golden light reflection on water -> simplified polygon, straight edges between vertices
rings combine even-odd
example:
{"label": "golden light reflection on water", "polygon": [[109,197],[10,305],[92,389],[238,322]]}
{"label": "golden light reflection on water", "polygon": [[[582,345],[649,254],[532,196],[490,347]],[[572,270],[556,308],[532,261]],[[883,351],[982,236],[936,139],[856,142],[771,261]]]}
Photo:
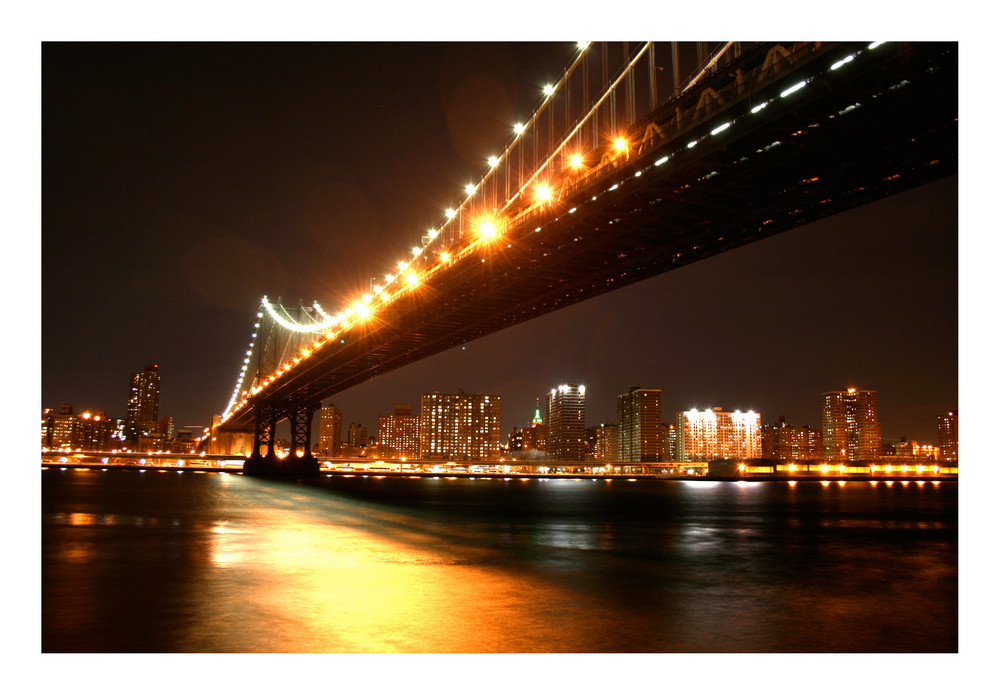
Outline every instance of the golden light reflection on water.
{"label": "golden light reflection on water", "polygon": [[[195,599],[198,616],[184,640],[184,651],[344,652],[517,652],[552,651],[556,643],[572,649],[575,640],[545,616],[579,609],[580,599],[564,587],[558,589],[537,578],[521,576],[491,562],[490,551],[463,546],[459,554],[448,549],[451,542],[463,543],[463,529],[424,527],[419,518],[372,509],[360,520],[355,507],[344,524],[317,519],[306,512],[286,510],[251,528],[221,521],[210,530],[210,567],[199,581]],[[551,528],[542,541],[551,546],[598,548],[600,538],[581,542],[580,534]],[[594,622],[608,619],[603,610],[590,608]],[[268,625],[267,632],[246,629],[256,622]],[[583,631],[581,644],[593,644],[593,635]],[[326,499],[327,508],[339,507]]]}
{"label": "golden light reflection on water", "polygon": [[85,525],[92,525],[98,523],[98,516],[94,514],[84,513],[69,513],[67,520],[70,525],[78,526]]}

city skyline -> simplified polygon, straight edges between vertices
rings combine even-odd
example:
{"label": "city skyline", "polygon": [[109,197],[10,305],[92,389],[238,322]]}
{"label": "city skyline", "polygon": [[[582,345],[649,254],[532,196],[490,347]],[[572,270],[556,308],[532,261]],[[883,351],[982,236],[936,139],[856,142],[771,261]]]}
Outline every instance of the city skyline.
{"label": "city skyline", "polygon": [[[48,407],[117,409],[119,374],[135,365],[158,362],[165,381],[161,410],[182,424],[206,423],[225,407],[260,295],[325,302],[375,274],[414,242],[504,138],[508,122],[529,112],[542,84],[565,69],[573,44],[460,44],[46,45],[43,49],[43,215],[42,401]],[[614,398],[630,385],[662,389],[664,413],[733,404],[800,425],[820,426],[816,394],[853,385],[879,391],[885,437],[935,441],[937,416],[958,407],[957,177],[951,177],[693,264],[442,353],[326,400],[373,430],[380,410],[436,389],[504,394],[503,432],[527,422],[513,406],[523,402],[525,411],[555,383],[581,383],[588,387],[588,422],[614,422]],[[342,91],[383,85],[372,98],[342,109],[326,74],[361,50],[367,60],[348,76],[336,71]],[[404,84],[390,67],[406,57],[427,69]],[[254,82],[239,77],[247,64],[262,66]],[[258,92],[273,94],[281,108],[253,100]],[[412,105],[412,112],[395,113],[397,102]],[[116,312],[96,310],[113,301]]]}
{"label": "city skyline", "polygon": [[[633,386],[628,387],[628,394],[619,394],[616,398],[616,419],[592,421],[585,416],[586,407],[580,407],[582,420],[579,426],[587,430],[597,427],[611,426],[617,428],[625,424],[621,435],[616,434],[616,445],[625,446],[626,430],[634,428],[637,434],[639,430],[639,417],[636,403],[624,407],[626,423],[623,423],[623,401],[643,394],[655,396],[655,410],[660,416],[658,422],[652,411],[641,416],[645,428],[649,428],[656,422],[665,426],[677,426],[683,418],[724,411],[720,406],[700,407],[674,411],[663,410],[660,400],[660,390]],[[397,399],[390,414],[386,408],[379,408],[375,425],[371,427],[363,420],[348,418],[351,431],[335,440],[353,450],[363,448],[364,444],[356,443],[351,440],[352,432],[356,429],[364,432],[366,439],[381,446],[387,444],[382,435],[384,431],[393,430],[387,442],[396,444],[398,437],[416,436],[416,430],[410,435],[402,435],[394,421],[400,417],[420,420],[427,398],[454,397],[436,388],[433,392],[421,394],[416,400],[419,405],[416,413],[411,413],[411,404]],[[884,435],[879,426],[868,442],[869,451],[862,458],[880,456],[883,445],[890,446],[901,442],[918,443],[929,448],[939,443],[943,453],[949,446],[957,451],[957,409],[935,416],[936,437],[922,438],[904,435],[897,437]],[[751,408],[742,411],[744,416],[754,416],[758,427],[790,427],[796,430],[807,429],[822,433],[829,429],[830,411],[830,398],[835,395],[843,396],[857,392],[874,400],[876,390],[848,387],[842,391],[820,393],[820,426],[803,423],[789,422],[786,416],[767,417]],[[327,421],[336,412],[336,423],[342,423],[343,412],[331,401],[314,413],[312,444],[320,454],[335,455],[331,452],[324,450],[325,442],[334,427],[333,420]],[[538,403],[541,399],[537,397],[532,419],[527,422],[519,422],[509,429],[499,428],[500,446],[506,447],[515,435],[520,435],[534,424],[543,424],[547,434],[551,425],[549,417],[542,417]],[[545,395],[549,403],[547,411],[551,418],[553,404],[558,401],[564,391],[579,392],[577,396],[582,404],[585,399],[586,385],[573,384],[556,386]],[[84,418],[88,418],[91,410],[112,421],[117,421],[124,430],[128,429],[129,417],[119,418],[114,415],[108,416],[105,409],[81,409]],[[143,372],[132,374],[130,381],[133,385],[151,370],[157,378],[156,400],[158,401],[158,365],[146,365]],[[43,419],[53,413],[67,409],[72,413],[75,408],[74,404],[63,401],[58,411],[53,407],[43,406]],[[187,430],[194,431],[197,437],[203,428],[197,423],[182,426]],[[666,443],[660,442],[652,446],[652,450],[660,451]],[[497,403],[498,421],[502,421],[503,414]],[[458,397],[468,396],[464,389],[458,389]],[[134,398],[130,398],[126,410],[132,406]],[[173,420],[172,416],[166,415],[161,420]],[[575,441],[584,441],[578,432]],[[410,451],[406,451],[405,456],[416,457]],[[508,419],[516,419],[519,415],[508,415]],[[503,394],[494,394],[500,401]],[[387,451],[378,455],[393,455]],[[742,410],[737,407],[736,415]],[[733,413],[722,413],[727,416]]]}

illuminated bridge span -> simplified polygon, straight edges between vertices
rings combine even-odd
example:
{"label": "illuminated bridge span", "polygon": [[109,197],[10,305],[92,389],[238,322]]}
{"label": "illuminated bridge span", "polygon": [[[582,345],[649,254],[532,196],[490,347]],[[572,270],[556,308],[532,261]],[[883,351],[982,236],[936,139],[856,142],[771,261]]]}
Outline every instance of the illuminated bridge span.
{"label": "illuminated bridge span", "polygon": [[[388,275],[370,281],[368,291],[347,307],[288,307],[264,298],[232,398],[212,436],[243,432],[249,443],[248,473],[309,473],[319,469],[309,452],[311,418],[323,399],[400,367],[509,326],[684,265],[957,172],[957,44],[924,43],[812,43],[724,44],[711,53],[686,83],[678,78],[677,44],[584,45],[559,82],[550,86],[532,118],[516,125],[510,143],[485,162],[482,180],[467,187],[465,197]],[[274,457],[274,426],[285,418],[291,420],[292,452],[283,462]],[[657,88],[666,54],[677,87],[661,100]],[[620,69],[609,71],[609,56],[618,56]]]}

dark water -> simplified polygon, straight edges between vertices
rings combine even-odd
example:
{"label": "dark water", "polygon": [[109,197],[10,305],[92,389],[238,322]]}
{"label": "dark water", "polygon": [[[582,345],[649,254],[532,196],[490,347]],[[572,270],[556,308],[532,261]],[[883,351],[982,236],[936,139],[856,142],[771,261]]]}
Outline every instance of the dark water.
{"label": "dark water", "polygon": [[754,483],[646,481],[324,478],[308,483],[273,482],[217,473],[52,470],[42,471],[42,651],[155,652],[953,652],[958,650],[958,484]]}

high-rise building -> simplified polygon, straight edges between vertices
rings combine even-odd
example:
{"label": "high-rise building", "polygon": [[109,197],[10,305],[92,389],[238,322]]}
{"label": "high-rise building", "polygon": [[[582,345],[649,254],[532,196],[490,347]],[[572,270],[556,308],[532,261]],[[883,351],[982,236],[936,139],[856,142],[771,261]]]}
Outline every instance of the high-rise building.
{"label": "high-rise building", "polygon": [[594,461],[607,462],[614,462],[623,460],[620,455],[620,442],[619,425],[611,423],[603,423],[592,427],[587,428],[590,454]]}
{"label": "high-rise building", "polygon": [[710,461],[714,459],[748,459],[761,457],[761,435],[760,414],[753,411],[743,412],[738,410],[733,412],[724,412],[719,406],[709,410],[699,411],[694,409],[677,413],[678,451],[678,459],[685,462],[700,461]]}
{"label": "high-rise building", "polygon": [[46,412],[44,421],[46,424],[47,430],[44,436],[45,447],[54,449],[75,448],[75,438],[78,419],[74,413],[71,405],[64,402],[56,413],[50,409]]}
{"label": "high-rise building", "polygon": [[523,439],[523,430],[520,428],[514,428],[508,437],[508,450],[511,452],[517,452],[522,451]]}
{"label": "high-rise building", "polygon": [[125,429],[125,434],[128,439],[133,441],[142,436],[148,436],[156,433],[158,425],[158,416],[160,388],[160,375],[158,371],[158,365],[149,364],[140,372],[131,374],[129,395],[126,408]]}
{"label": "high-rise building", "polygon": [[762,457],[768,459],[791,460],[807,460],[823,458],[822,433],[808,426],[794,427],[788,424],[784,416],[780,416],[777,423],[769,423],[762,428]]}
{"label": "high-rise building", "polygon": [[585,427],[585,385],[565,384],[551,390],[548,396],[548,444],[549,458],[554,460],[577,461],[584,460],[586,434]]}
{"label": "high-rise building", "polygon": [[74,448],[79,448],[85,451],[107,451],[113,448],[113,436],[115,431],[116,423],[114,419],[108,418],[105,412],[99,411],[94,413],[85,412],[80,415],[77,424],[77,429],[74,439]]}
{"label": "high-rise building", "polygon": [[842,391],[823,392],[822,419],[824,458],[828,460],[860,461],[877,458],[882,452],[881,427],[878,417],[876,392],[872,390],[861,390],[852,387]]}
{"label": "high-rise building", "polygon": [[479,460],[495,460],[499,458],[501,447],[500,421],[501,413],[501,400],[500,395],[469,394],[460,389],[457,394],[422,394],[419,427],[420,457],[428,459]]}
{"label": "high-rise building", "polygon": [[159,419],[157,430],[157,433],[164,435],[169,439],[173,439],[175,436],[175,429],[172,416],[164,416]]}
{"label": "high-rise building", "polygon": [[53,448],[53,442],[52,438],[54,426],[55,411],[51,408],[45,408],[42,413],[41,420],[41,447],[49,449]]}
{"label": "high-rise building", "polygon": [[644,389],[633,385],[626,394],[619,395],[617,401],[617,409],[619,428],[619,452],[621,461],[644,462],[660,462],[663,455],[661,393],[660,389]]}
{"label": "high-rise building", "polygon": [[337,456],[340,452],[340,446],[344,439],[344,417],[336,405],[326,405],[319,409],[319,454],[326,456]]}
{"label": "high-rise building", "polygon": [[663,434],[663,461],[679,461],[677,426],[675,423],[662,423]]}
{"label": "high-rise building", "polygon": [[412,413],[410,404],[396,404],[393,415],[379,414],[378,440],[380,452],[383,456],[415,458],[419,456],[419,416]]}
{"label": "high-rise building", "polygon": [[533,417],[529,425],[522,429],[520,437],[521,449],[525,451],[533,451],[543,452],[547,451],[548,427],[541,416],[540,407],[536,398],[536,406]]}
{"label": "high-rise building", "polygon": [[951,462],[958,461],[958,415],[957,411],[952,411],[938,417],[938,433],[940,456],[942,460]]}
{"label": "high-rise building", "polygon": [[348,446],[359,449],[365,449],[369,443],[368,432],[367,428],[359,423],[350,423],[348,430]]}
{"label": "high-rise building", "polygon": [[117,440],[115,436],[118,421],[112,418],[108,418],[104,412],[85,412],[79,415],[75,414],[71,405],[63,403],[58,412],[51,409],[44,409],[42,420],[42,446],[51,449],[79,449],[85,451],[108,451],[115,447]]}

